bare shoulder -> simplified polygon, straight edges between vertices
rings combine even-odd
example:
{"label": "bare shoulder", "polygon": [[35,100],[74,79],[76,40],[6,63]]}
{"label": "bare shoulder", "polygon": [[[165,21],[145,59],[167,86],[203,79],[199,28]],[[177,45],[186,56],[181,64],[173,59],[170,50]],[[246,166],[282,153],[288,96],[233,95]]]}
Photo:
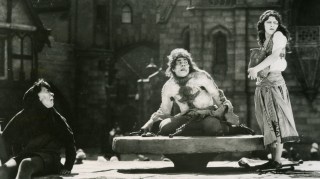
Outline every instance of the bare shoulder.
{"label": "bare shoulder", "polygon": [[274,33],[273,40],[286,40],[287,39],[285,35],[280,31],[278,31]]}
{"label": "bare shoulder", "polygon": [[272,40],[273,42],[273,46],[274,44],[273,48],[283,48],[285,47],[287,43],[287,39],[285,35],[282,32],[278,31],[276,32],[275,32]]}
{"label": "bare shoulder", "polygon": [[212,79],[211,75],[207,72],[203,70],[199,70],[199,71],[193,73],[193,75],[195,78],[202,79],[207,79],[212,80]]}
{"label": "bare shoulder", "polygon": [[167,80],[165,84],[164,83],[163,88],[170,88],[171,85],[172,87],[175,83],[174,79],[171,77],[171,78]]}
{"label": "bare shoulder", "polygon": [[162,94],[165,95],[171,95],[169,94],[173,93],[174,89],[176,89],[178,87],[173,78],[169,78],[171,79],[167,80],[165,84],[163,85],[162,90]]}

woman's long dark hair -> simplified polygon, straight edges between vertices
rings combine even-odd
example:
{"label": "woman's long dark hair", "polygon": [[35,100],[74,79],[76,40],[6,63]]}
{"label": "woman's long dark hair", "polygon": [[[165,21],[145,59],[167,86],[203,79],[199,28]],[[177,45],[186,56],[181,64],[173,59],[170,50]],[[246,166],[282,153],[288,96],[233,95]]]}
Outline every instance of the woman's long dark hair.
{"label": "woman's long dark hair", "polygon": [[258,37],[257,38],[258,44],[261,46],[263,46],[264,41],[266,40],[265,35],[265,31],[264,24],[267,19],[271,16],[275,18],[278,22],[278,28],[275,30],[282,32],[284,36],[288,39],[289,42],[290,38],[290,34],[286,27],[283,25],[281,16],[277,11],[271,10],[267,10],[261,15],[257,24]]}

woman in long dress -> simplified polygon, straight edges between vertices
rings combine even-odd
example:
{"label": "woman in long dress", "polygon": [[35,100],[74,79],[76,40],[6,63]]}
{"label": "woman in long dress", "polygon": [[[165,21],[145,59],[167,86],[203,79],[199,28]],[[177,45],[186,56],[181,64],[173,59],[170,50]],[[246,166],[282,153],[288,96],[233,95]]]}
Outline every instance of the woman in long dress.
{"label": "woman in long dress", "polygon": [[[261,47],[266,49],[267,53],[267,57],[262,62],[256,66],[248,69],[248,77],[253,80],[257,79],[254,101],[255,99],[255,112],[258,123],[264,137],[264,145],[271,151],[272,159],[262,166],[265,168],[276,168],[281,167],[281,158],[283,147],[283,143],[287,142],[298,141],[299,137],[296,129],[288,91],[285,81],[282,75],[282,71],[286,70],[287,64],[285,57],[286,45],[289,37],[289,33],[285,26],[282,23],[280,14],[273,10],[267,10],[261,15],[257,24],[258,34],[258,42]],[[270,68],[267,76],[263,77],[257,74],[258,72],[266,68]]]}

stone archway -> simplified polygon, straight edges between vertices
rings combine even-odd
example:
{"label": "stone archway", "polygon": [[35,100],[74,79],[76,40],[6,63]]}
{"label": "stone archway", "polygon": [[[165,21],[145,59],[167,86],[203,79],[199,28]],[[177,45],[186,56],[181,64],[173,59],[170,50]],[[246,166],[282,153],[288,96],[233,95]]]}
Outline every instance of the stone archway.
{"label": "stone archway", "polygon": [[158,46],[152,43],[138,43],[129,45],[118,48],[115,52],[115,56],[112,65],[116,72],[113,76],[113,83],[111,84],[110,97],[111,106],[113,113],[113,125],[119,125],[123,133],[131,132],[137,128],[142,126],[135,126],[137,119],[138,112],[137,97],[138,90],[137,87],[137,82],[139,79],[146,78],[145,72],[146,66],[150,63],[150,59],[153,58],[154,62],[157,66],[160,66],[160,62],[158,58]]}

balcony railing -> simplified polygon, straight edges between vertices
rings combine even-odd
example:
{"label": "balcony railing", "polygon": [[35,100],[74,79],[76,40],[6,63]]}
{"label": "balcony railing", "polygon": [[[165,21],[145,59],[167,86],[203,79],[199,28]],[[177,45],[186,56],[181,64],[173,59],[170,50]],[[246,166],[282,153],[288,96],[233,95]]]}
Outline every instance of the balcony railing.
{"label": "balcony railing", "polygon": [[292,68],[293,66],[297,78],[300,83],[304,93],[311,103],[316,98],[320,85],[320,26],[296,26],[294,29],[294,37],[293,54],[291,55],[292,61]]}
{"label": "balcony railing", "polygon": [[198,6],[209,7],[207,6],[216,7],[230,7],[235,5],[236,4],[236,0],[190,0],[190,6]]}
{"label": "balcony railing", "polygon": [[188,9],[199,9],[208,8],[213,9],[218,8],[216,9],[223,8],[232,8],[236,6],[237,4],[237,0],[190,0]]}
{"label": "balcony railing", "polygon": [[318,44],[320,41],[320,26],[296,26],[295,31],[295,40],[296,44]]}

